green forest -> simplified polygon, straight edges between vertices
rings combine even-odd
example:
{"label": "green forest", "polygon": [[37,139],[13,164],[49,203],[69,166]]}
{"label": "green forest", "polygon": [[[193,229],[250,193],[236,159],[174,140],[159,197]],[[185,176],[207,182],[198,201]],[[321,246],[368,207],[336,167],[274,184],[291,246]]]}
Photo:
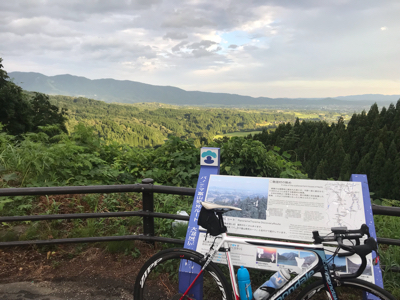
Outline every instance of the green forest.
{"label": "green forest", "polygon": [[[136,147],[153,147],[161,144],[171,135],[186,139],[192,139],[196,146],[204,145],[211,142],[216,135],[223,135],[228,133],[277,128],[279,124],[290,121],[295,121],[297,115],[302,115],[304,119],[335,121],[341,115],[337,112],[312,112],[300,113],[291,111],[243,109],[232,109],[189,107],[181,107],[156,103],[128,104],[112,104],[85,98],[77,98],[66,96],[50,96],[49,101],[56,106],[68,109],[69,118],[67,124],[68,130],[73,133],[75,124],[82,123],[93,128],[94,132],[107,141],[114,141]],[[345,115],[348,119],[350,116]]]}
{"label": "green forest", "polygon": [[329,124],[323,121],[314,122],[297,120],[293,123],[280,124],[274,132],[263,131],[263,133],[254,135],[254,139],[262,142],[266,147],[277,146],[292,155],[292,160],[302,162],[303,170],[309,178],[320,179],[349,180],[351,174],[366,174],[368,178],[370,191],[374,192],[374,197],[379,198],[400,199],[400,99],[396,105],[392,104],[387,108],[383,107],[380,112],[376,104],[372,105],[368,112],[354,113],[346,127],[342,118],[335,123]]}

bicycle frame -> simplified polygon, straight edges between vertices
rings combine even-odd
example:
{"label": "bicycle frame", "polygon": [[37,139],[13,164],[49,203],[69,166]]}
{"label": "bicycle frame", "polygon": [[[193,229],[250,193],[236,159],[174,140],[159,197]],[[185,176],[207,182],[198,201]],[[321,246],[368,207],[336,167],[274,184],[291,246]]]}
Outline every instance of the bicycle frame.
{"label": "bicycle frame", "polygon": [[300,250],[306,252],[313,253],[316,258],[308,267],[302,269],[300,273],[292,279],[282,288],[270,297],[269,300],[282,300],[292,293],[294,291],[303,283],[309,280],[315,273],[321,273],[323,280],[332,300],[337,300],[336,292],[333,285],[333,279],[326,258],[324,249],[322,244],[318,245],[275,241],[249,238],[245,238],[233,236],[228,236],[225,232],[221,236],[222,239],[216,247],[211,249],[205,256],[209,255],[207,259],[206,266],[213,259],[218,251],[222,248],[226,253],[226,257],[229,270],[231,283],[234,295],[236,300],[240,299],[235,275],[232,260],[231,260],[229,244],[245,244],[257,246],[268,247]]}

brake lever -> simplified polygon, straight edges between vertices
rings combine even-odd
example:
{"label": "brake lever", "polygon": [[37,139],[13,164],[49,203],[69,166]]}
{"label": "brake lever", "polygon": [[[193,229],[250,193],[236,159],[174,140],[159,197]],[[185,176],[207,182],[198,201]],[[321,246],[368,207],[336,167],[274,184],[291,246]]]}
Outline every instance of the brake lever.
{"label": "brake lever", "polygon": [[368,235],[367,236],[369,239],[370,235],[369,228],[366,224],[362,224],[361,228],[360,228],[362,232],[362,234]]}

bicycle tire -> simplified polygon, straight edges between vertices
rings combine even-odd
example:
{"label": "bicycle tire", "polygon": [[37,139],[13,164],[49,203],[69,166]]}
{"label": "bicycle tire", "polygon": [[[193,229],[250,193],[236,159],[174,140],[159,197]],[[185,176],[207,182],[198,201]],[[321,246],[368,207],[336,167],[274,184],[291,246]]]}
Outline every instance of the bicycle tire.
{"label": "bicycle tire", "polygon": [[[153,256],[143,265],[136,278],[134,290],[134,300],[154,300],[179,299],[181,295],[179,292],[179,283],[178,279],[179,267],[181,262],[185,264],[193,262],[198,264],[202,267],[205,263],[200,261],[204,256],[197,252],[188,249],[178,248],[174,248],[161,251]],[[206,268],[203,273],[203,278],[204,282],[203,286],[204,300],[233,300],[232,290],[221,270],[217,265],[211,262]],[[185,299],[189,300],[193,293]]]}
{"label": "bicycle tire", "polygon": [[[340,286],[337,286],[337,283],[334,283],[335,291],[336,289],[338,299],[343,300],[341,299],[354,300],[363,299],[364,292],[367,292],[383,300],[396,300],[396,298],[386,291],[378,286],[369,282],[363,280],[355,279],[340,280]],[[303,289],[296,299],[299,300],[319,300],[332,299],[327,294],[325,286],[322,279],[317,281]]]}

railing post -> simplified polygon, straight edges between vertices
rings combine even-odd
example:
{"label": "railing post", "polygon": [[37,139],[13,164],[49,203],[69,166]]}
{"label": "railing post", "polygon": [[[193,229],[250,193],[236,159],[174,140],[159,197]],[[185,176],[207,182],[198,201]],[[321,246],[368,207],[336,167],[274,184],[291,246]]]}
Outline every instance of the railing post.
{"label": "railing post", "polygon": [[[142,194],[142,199],[143,211],[150,212],[154,212],[154,196],[153,192],[143,191]],[[154,217],[152,216],[147,216],[143,217],[143,229],[144,235],[149,236],[154,236]],[[154,180],[150,178],[146,178],[142,180],[142,184],[146,184],[153,185]]]}

